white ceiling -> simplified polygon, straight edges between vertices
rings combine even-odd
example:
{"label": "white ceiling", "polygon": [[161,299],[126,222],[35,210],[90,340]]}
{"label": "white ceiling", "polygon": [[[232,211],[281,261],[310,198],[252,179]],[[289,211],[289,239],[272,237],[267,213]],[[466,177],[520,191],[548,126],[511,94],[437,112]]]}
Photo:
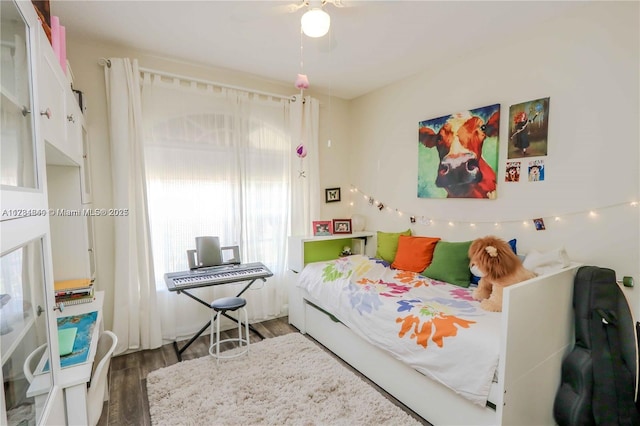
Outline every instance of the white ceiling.
{"label": "white ceiling", "polygon": [[[458,56],[480,49],[489,49],[506,37],[521,37],[524,46],[535,41],[536,25],[584,3],[572,1],[380,1],[342,0],[345,7],[339,8],[327,3],[323,8],[331,15],[331,32],[321,39],[302,38],[304,71],[314,89],[347,99],[351,99],[416,73],[454,60]],[[300,18],[306,7],[292,13],[283,12],[283,7],[296,1],[70,1],[52,0],[51,13],[59,16],[69,38],[95,39],[132,47],[148,53],[208,65],[246,72],[292,85],[301,65]]]}

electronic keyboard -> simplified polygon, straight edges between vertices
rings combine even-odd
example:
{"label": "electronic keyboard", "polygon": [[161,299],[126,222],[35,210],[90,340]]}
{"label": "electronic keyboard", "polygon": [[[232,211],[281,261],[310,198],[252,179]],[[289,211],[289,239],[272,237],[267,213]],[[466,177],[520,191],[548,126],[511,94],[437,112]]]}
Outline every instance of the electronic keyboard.
{"label": "electronic keyboard", "polygon": [[234,282],[249,281],[257,279],[262,279],[273,276],[272,272],[260,262],[246,264],[224,265],[202,268],[186,271],[170,273],[166,273],[164,277],[167,287],[169,291],[179,291],[185,289],[230,283]]}

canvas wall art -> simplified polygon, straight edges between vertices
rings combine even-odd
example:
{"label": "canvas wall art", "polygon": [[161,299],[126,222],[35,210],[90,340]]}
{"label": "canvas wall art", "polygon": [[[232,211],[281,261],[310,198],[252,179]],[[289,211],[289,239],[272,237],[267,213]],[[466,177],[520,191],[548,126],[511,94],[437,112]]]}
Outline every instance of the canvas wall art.
{"label": "canvas wall art", "polygon": [[417,193],[419,198],[471,198],[496,199],[496,173],[498,169],[498,152],[500,105],[495,104],[419,122],[418,137],[418,186]]}
{"label": "canvas wall art", "polygon": [[549,97],[517,104],[511,106],[509,112],[509,129],[508,152],[508,159],[537,156],[547,156],[548,140]]}

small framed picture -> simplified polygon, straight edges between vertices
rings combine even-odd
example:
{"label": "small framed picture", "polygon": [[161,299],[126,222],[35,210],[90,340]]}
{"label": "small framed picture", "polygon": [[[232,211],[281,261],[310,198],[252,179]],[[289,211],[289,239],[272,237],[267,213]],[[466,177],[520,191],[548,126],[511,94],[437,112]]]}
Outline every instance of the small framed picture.
{"label": "small framed picture", "polygon": [[328,236],[332,235],[332,222],[330,221],[313,221],[312,226],[313,224],[313,235],[316,236]]}
{"label": "small framed picture", "polygon": [[325,191],[325,201],[326,203],[333,202],[337,202],[341,201],[341,192],[339,187],[337,188],[326,188]]}
{"label": "small framed picture", "polygon": [[352,224],[351,219],[333,219],[333,233],[336,234],[351,234],[352,232]]}

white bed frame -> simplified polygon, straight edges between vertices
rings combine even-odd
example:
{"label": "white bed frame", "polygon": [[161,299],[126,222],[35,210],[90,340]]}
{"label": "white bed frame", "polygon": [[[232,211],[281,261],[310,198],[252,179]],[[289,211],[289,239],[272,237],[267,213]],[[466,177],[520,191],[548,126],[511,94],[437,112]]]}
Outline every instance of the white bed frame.
{"label": "white bed frame", "polygon": [[427,421],[435,425],[553,425],[553,402],[560,383],[562,360],[574,344],[572,300],[574,277],[579,264],[573,264],[559,272],[535,278],[506,288],[503,295],[502,332],[498,378],[498,383],[494,383],[489,400],[494,406],[480,407],[441,384],[432,380],[361,338],[341,323],[337,322],[324,312],[331,312],[331,308],[317,304],[306,291],[295,286],[296,279],[291,280],[289,307],[289,322],[303,333],[308,334],[392,395]]}

